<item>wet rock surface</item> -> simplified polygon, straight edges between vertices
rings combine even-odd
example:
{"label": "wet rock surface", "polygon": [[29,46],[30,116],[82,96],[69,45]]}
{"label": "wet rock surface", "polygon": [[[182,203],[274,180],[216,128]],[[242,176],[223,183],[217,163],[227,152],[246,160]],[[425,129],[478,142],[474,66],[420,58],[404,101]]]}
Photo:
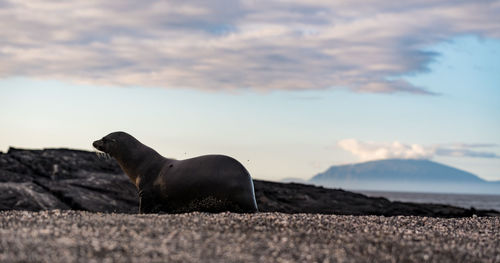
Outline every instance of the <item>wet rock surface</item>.
{"label": "wet rock surface", "polygon": [[250,214],[221,213],[217,214],[200,213],[139,215],[135,214],[97,213],[80,211],[60,210],[33,212],[13,210],[0,212],[0,262],[500,262],[500,217],[438,218],[407,216],[388,217],[378,216],[357,216],[310,214],[262,213]]}
{"label": "wet rock surface", "polygon": [[[11,148],[7,153],[0,153],[0,210],[24,210],[37,211],[51,209],[67,209],[102,212],[137,213],[138,207],[137,190],[113,159],[100,158],[93,152],[63,149],[27,150]],[[384,198],[372,198],[364,195],[336,189],[329,189],[307,185],[292,183],[278,183],[255,180],[255,191],[260,212],[311,213],[353,215],[383,215],[387,216],[402,215],[409,215],[439,217],[466,217],[474,215],[483,216],[500,216],[499,212],[491,210],[466,209],[445,205],[392,202]]]}

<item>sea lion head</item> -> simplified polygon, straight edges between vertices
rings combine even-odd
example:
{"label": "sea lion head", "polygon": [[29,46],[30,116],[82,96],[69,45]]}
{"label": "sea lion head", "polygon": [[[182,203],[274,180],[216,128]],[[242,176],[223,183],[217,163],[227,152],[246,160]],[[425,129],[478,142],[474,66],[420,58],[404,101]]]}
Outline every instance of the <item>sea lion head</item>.
{"label": "sea lion head", "polygon": [[93,147],[100,151],[108,154],[116,158],[120,158],[123,154],[127,153],[132,149],[136,148],[140,142],[130,135],[124,132],[119,131],[108,134],[101,139],[93,142]]}

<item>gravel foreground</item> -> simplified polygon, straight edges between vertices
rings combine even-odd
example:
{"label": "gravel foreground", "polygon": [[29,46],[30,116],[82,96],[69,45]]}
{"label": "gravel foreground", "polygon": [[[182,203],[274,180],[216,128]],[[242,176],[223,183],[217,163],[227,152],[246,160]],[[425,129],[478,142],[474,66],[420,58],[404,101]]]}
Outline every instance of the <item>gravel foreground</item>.
{"label": "gravel foreground", "polygon": [[52,210],[43,212],[9,211],[0,212],[0,262],[201,262],[423,262],[500,262],[500,217],[476,217],[451,219],[405,216],[390,217],[376,216],[344,216],[336,215],[268,213],[246,214],[225,213],[217,214],[200,213],[151,215],[115,214]]}

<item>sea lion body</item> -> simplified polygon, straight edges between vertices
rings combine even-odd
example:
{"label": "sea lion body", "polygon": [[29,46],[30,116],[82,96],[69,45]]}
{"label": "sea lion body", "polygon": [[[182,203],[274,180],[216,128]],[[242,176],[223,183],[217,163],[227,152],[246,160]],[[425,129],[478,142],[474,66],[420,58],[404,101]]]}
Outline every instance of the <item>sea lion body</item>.
{"label": "sea lion body", "polygon": [[173,213],[195,211],[220,212],[224,211],[243,212],[258,212],[254,191],[253,182],[251,176],[241,163],[230,157],[222,155],[207,155],[184,160],[176,160],[163,157],[151,148],[141,143],[129,134],[122,132],[114,132],[93,143],[94,148],[109,154],[117,160],[121,167],[138,189],[140,202],[139,213],[162,212]]}

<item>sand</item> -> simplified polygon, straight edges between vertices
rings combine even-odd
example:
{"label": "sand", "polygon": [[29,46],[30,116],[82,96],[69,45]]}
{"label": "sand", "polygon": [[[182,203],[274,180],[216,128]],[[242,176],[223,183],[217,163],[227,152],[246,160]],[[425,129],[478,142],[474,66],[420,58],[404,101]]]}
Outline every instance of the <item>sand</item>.
{"label": "sand", "polygon": [[55,210],[39,212],[15,211],[0,211],[0,262],[26,261],[47,262],[259,262],[476,262],[500,262],[500,217],[477,217],[449,219],[406,216],[389,217],[377,216],[341,216],[337,215],[269,213],[247,214],[224,213],[220,214],[194,213],[171,215],[147,215],[113,214]]}

